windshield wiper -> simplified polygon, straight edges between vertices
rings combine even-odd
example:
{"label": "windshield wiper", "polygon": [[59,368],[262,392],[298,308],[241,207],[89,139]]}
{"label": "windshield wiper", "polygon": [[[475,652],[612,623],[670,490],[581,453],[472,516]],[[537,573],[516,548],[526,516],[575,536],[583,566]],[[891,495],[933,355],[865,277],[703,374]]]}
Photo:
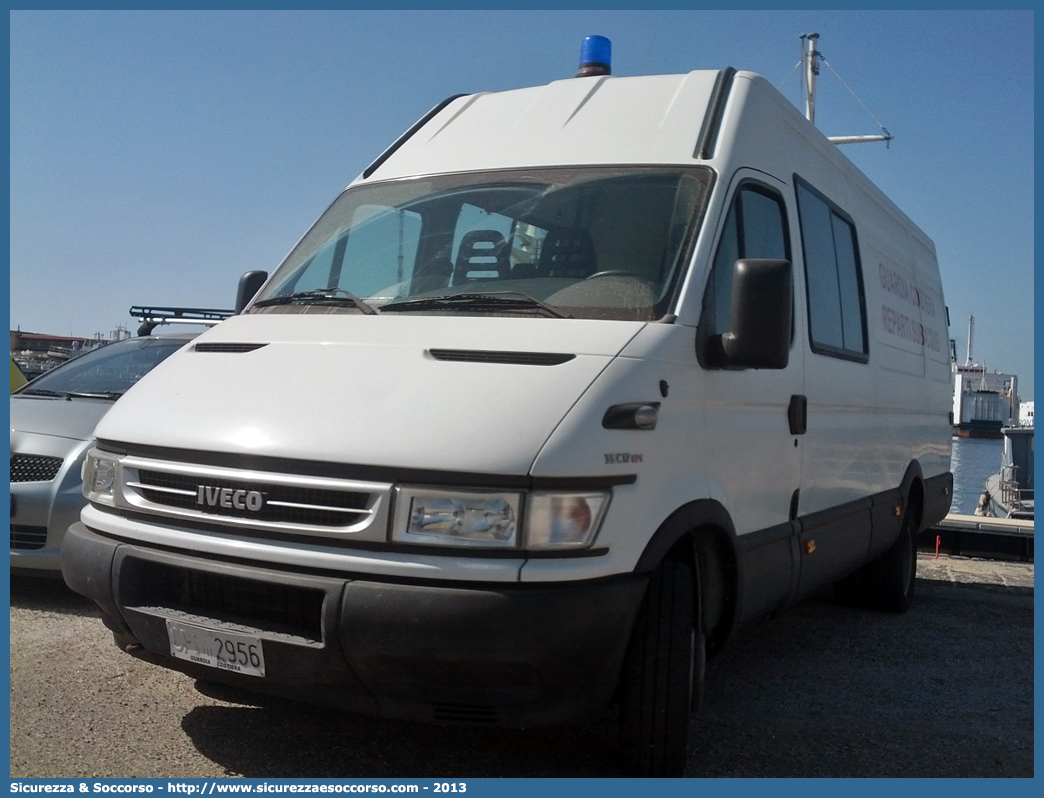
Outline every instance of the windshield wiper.
{"label": "windshield wiper", "polygon": [[546,304],[522,292],[494,292],[492,293],[465,293],[435,297],[420,297],[393,302],[383,305],[380,312],[466,309],[472,311],[536,311],[543,315],[556,318],[568,318]]}
{"label": "windshield wiper", "polygon": [[124,392],[120,391],[55,391],[47,389],[35,388],[31,388],[26,390],[20,391],[18,395],[38,396],[52,398],[63,398],[67,399],[78,398],[105,399],[114,401],[122,396]]}
{"label": "windshield wiper", "polygon": [[67,391],[62,394],[66,399],[79,398],[101,399],[114,400],[118,399],[123,396],[123,391]]}
{"label": "windshield wiper", "polygon": [[314,290],[297,292],[258,301],[252,306],[257,307],[291,304],[341,305],[350,305],[368,315],[377,314],[376,310],[358,297],[343,289],[337,288],[327,288]]}

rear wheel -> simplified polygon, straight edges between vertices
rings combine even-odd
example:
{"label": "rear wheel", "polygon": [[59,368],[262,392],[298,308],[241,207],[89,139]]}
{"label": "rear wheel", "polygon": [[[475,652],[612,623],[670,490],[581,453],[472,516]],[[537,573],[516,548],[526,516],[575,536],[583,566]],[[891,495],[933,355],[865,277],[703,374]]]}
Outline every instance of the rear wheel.
{"label": "rear wheel", "polygon": [[912,510],[908,508],[904,516],[899,536],[893,545],[875,560],[834,584],[834,593],[839,602],[848,606],[865,608],[897,613],[905,612],[911,607],[916,580],[916,540],[918,521]]}
{"label": "rear wheel", "polygon": [[867,574],[867,583],[871,605],[880,610],[897,613],[905,612],[911,607],[916,580],[916,547],[917,521],[911,509],[907,507],[899,537],[890,549],[871,565]]}
{"label": "rear wheel", "polygon": [[697,703],[703,685],[693,683],[702,679],[704,655],[704,636],[695,631],[693,611],[694,580],[692,568],[680,562],[664,561],[652,575],[632,634],[621,677],[620,712],[620,742],[625,765],[629,774],[637,776],[681,776],[686,762],[689,719],[693,705]]}

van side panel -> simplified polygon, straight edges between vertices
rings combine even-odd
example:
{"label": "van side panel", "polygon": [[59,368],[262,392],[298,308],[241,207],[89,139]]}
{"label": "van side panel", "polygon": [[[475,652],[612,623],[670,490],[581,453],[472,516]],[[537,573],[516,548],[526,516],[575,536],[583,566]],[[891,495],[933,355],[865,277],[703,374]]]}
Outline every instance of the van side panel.
{"label": "van side panel", "polygon": [[926,478],[949,471],[950,431],[947,416],[949,402],[947,333],[941,283],[933,245],[838,149],[802,119],[796,110],[760,78],[739,72],[723,122],[719,167],[725,174],[744,165],[793,181],[795,175],[818,191],[853,221],[858,241],[869,350],[866,364],[810,351],[805,254],[796,212],[792,218],[797,336],[806,348],[805,391],[808,397],[808,434],[803,437],[802,484],[799,515],[805,516],[898,487],[909,464],[917,459]]}

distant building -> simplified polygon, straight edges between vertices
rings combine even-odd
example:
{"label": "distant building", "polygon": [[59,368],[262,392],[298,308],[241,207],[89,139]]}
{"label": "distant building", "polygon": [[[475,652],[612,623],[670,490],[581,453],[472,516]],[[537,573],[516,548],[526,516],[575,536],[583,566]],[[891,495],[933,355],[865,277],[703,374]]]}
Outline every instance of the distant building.
{"label": "distant building", "polygon": [[27,378],[31,379],[76,355],[112,341],[131,336],[124,328],[120,327],[104,339],[99,332],[93,337],[62,336],[36,333],[24,332],[19,329],[10,331],[10,353]]}

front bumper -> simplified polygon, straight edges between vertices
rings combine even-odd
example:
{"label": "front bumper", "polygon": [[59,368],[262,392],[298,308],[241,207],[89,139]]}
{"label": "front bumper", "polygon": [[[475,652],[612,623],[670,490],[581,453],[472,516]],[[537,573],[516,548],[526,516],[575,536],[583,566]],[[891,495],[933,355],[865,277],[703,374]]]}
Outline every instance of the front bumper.
{"label": "front bumper", "polygon": [[[118,646],[134,656],[203,679],[261,692],[395,718],[499,724],[513,727],[569,722],[591,714],[612,701],[634,619],[644,594],[646,578],[630,575],[596,581],[551,585],[410,582],[295,570],[202,558],[114,540],[77,523],[67,531],[62,551],[62,572],[69,587],[97,602]],[[172,658],[166,627],[167,618],[256,635],[262,639],[267,673],[264,678],[231,673]]]}
{"label": "front bumper", "polygon": [[11,506],[10,529],[10,567],[12,573],[56,576],[60,576],[60,550],[65,533],[69,526],[78,520],[86,500],[83,496],[80,470],[88,444],[84,441],[78,450],[69,454],[67,442],[62,439],[54,438],[56,445],[51,452],[37,442],[34,448],[64,460],[55,477],[48,481],[11,482],[10,487]]}

